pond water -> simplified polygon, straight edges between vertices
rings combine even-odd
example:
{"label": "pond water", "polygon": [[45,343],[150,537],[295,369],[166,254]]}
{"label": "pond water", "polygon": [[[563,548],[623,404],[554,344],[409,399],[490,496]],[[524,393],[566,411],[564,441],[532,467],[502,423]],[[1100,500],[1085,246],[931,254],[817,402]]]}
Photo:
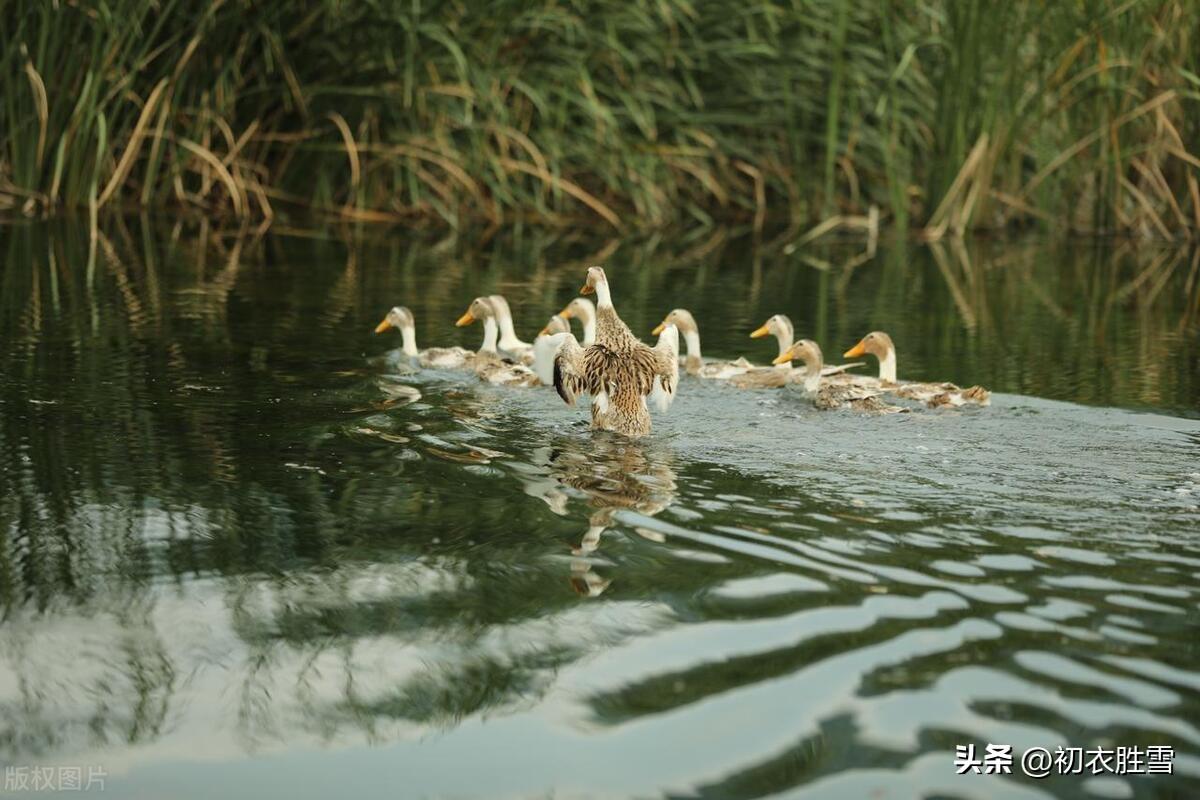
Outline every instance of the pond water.
{"label": "pond water", "polygon": [[[937,245],[846,243],[815,248],[763,248],[725,233],[621,242],[519,229],[483,244],[391,234],[243,238],[113,219],[95,243],[73,225],[0,227],[0,712],[0,767],[103,768],[106,794],[117,797],[1035,797],[1196,797],[1200,773],[1200,254],[1138,245],[1027,240]],[[639,442],[588,431],[583,409],[565,407],[551,390],[489,388],[467,373],[411,370],[397,358],[398,338],[371,332],[393,303],[414,309],[420,345],[478,343],[479,329],[452,326],[474,295],[504,292],[527,339],[576,292],[586,264],[606,263],[619,312],[643,336],[675,305],[696,313],[707,355],[769,360],[775,343],[746,335],[775,312],[836,355],[876,327],[896,339],[901,377],[980,383],[996,392],[991,407],[875,417],[812,410],[793,389],[748,391],[685,377],[675,407]],[[1173,747],[1173,775],[955,775],[955,745]]]}

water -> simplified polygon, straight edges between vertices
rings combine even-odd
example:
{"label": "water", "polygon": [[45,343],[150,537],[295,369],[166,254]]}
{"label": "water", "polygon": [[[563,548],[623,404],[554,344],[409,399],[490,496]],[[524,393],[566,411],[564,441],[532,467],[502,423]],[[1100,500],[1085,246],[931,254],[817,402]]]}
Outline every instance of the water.
{"label": "water", "polygon": [[[90,258],[86,230],[23,226],[0,231],[0,728],[0,766],[103,766],[106,794],[117,797],[1041,797],[1193,797],[1200,786],[1200,308],[1194,253],[1070,242],[985,242],[937,250],[891,243],[866,261],[857,243],[791,253],[732,238],[617,243],[520,231],[480,246],[395,235],[361,242],[281,236],[241,241],[207,232],[115,221]],[[697,314],[707,355],[768,359],[774,343],[745,335],[777,311],[835,355],[874,327],[897,339],[901,376],[984,384],[996,392],[992,407],[872,418],[811,410],[794,391],[745,391],[685,378],[675,408],[640,442],[589,433],[582,410],[564,407],[550,391],[492,389],[459,372],[407,372],[395,357],[398,338],[370,334],[392,303],[415,310],[420,344],[475,344],[481,331],[451,324],[475,294],[504,291],[527,338],[574,293],[586,263],[608,263],[619,311],[643,335],[674,305]],[[1174,747],[1174,774],[1130,777],[955,776],[955,744]]]}

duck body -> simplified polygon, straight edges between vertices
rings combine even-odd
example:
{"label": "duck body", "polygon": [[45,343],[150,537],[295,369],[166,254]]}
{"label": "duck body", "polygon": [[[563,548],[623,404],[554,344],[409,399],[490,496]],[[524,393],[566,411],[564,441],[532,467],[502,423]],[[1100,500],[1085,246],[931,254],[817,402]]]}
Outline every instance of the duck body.
{"label": "duck body", "polygon": [[730,385],[740,389],[766,389],[781,388],[795,381],[794,370],[787,364],[784,368],[764,367],[757,367],[733,376],[729,379]]}
{"label": "duck body", "polygon": [[565,402],[573,404],[577,395],[587,393],[591,395],[591,423],[593,429],[611,431],[635,437],[650,433],[651,427],[647,398],[651,399],[664,411],[673,398],[678,375],[678,330],[672,325],[662,330],[657,346],[651,347],[638,340],[620,318],[612,304],[610,292],[604,271],[598,267],[591,267],[582,293],[596,292],[598,300],[596,312],[596,343],[584,348],[569,333],[559,348],[555,360],[554,385]]}
{"label": "duck body", "polygon": [[490,384],[513,387],[532,387],[542,385],[537,373],[528,366],[496,354],[476,355],[474,362],[474,371],[480,379]]}
{"label": "duck body", "polygon": [[418,353],[418,362],[421,367],[428,368],[460,369],[468,366],[475,354],[465,348],[455,346],[442,348],[437,347],[424,349]]}
{"label": "duck body", "polygon": [[820,410],[850,409],[865,414],[905,413],[908,409],[885,402],[880,393],[852,384],[825,383],[811,396],[814,407]]}
{"label": "duck body", "polygon": [[920,382],[902,382],[888,387],[888,391],[898,397],[921,403],[931,408],[950,407],[960,407],[966,405],[990,406],[990,392],[982,387],[975,385],[965,389],[949,382],[924,383]]}

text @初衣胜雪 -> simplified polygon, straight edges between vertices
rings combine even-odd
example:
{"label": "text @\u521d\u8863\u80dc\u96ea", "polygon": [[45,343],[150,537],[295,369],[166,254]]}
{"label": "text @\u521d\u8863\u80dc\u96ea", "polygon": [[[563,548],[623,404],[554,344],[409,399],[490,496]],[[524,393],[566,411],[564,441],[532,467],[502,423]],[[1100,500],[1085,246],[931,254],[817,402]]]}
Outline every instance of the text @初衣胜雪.
{"label": "text @\u521d\u8863\u80dc\u96ea", "polygon": [[980,755],[975,744],[956,745],[954,764],[957,774],[1013,774],[1015,767],[1027,776],[1040,779],[1052,775],[1138,775],[1173,774],[1174,747],[1160,745],[1083,748],[1058,746],[1053,751],[1044,747],[1033,747],[1026,750],[1017,759],[1012,745],[988,743]]}

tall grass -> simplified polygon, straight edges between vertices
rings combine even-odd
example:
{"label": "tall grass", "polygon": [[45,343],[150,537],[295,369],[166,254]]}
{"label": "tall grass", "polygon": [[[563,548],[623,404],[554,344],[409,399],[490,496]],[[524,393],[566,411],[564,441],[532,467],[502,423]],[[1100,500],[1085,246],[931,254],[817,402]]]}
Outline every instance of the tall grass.
{"label": "tall grass", "polygon": [[691,2],[684,0],[465,3],[207,0],[9,0],[0,17],[0,190],[0,207],[39,215],[70,208],[183,206],[249,223],[299,212],[374,221],[427,221],[457,226],[527,219],[562,225],[596,220],[619,229],[732,219],[800,228],[831,219],[860,220],[877,207],[886,221],[938,237],[948,232],[1028,224],[1174,238],[1196,236],[1200,226],[1200,14],[1192,0],[1085,0],[1069,3],[939,0]]}

